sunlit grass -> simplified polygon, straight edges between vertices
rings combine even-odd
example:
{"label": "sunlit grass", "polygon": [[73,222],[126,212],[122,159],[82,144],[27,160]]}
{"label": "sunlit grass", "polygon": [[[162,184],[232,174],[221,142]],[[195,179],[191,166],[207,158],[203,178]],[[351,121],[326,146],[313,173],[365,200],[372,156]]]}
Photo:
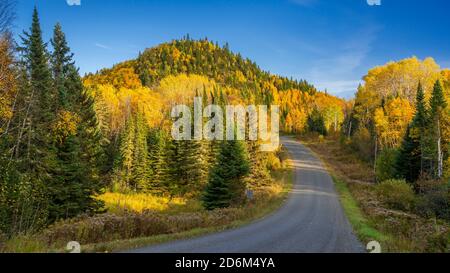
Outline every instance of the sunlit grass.
{"label": "sunlit grass", "polygon": [[104,202],[107,209],[111,212],[116,212],[126,210],[137,212],[141,212],[149,210],[161,212],[166,211],[175,207],[180,207],[185,206],[189,203],[187,199],[177,197],[171,199],[167,197],[158,196],[150,194],[141,193],[129,194],[107,192],[97,198]]}

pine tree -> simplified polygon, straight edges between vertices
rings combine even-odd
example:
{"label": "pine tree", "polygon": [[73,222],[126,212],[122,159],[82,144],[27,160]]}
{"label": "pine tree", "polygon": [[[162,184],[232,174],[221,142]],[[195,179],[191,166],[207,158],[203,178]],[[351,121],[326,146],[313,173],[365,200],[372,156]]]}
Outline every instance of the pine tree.
{"label": "pine tree", "polygon": [[211,171],[208,185],[203,196],[203,205],[206,209],[211,210],[218,208],[222,208],[229,207],[233,201],[240,198],[244,193],[245,186],[243,182],[243,177],[247,175],[249,171],[249,164],[244,149],[243,144],[239,141],[224,141],[221,146],[219,157],[217,163]]}
{"label": "pine tree", "polygon": [[430,124],[430,128],[432,139],[432,145],[431,145],[433,168],[433,174],[439,178],[441,178],[443,174],[444,151],[445,147],[443,147],[442,138],[442,127],[444,119],[444,115],[446,115],[445,110],[447,106],[447,103],[444,96],[442,86],[439,80],[437,80],[434,86],[430,102],[431,110]]}
{"label": "pine tree", "polygon": [[129,113],[125,126],[120,136],[119,157],[116,163],[116,179],[117,179],[115,187],[123,191],[131,188],[133,166],[135,145],[135,137],[136,131],[135,124],[135,120],[131,113]]}
{"label": "pine tree", "polygon": [[419,142],[411,136],[411,126],[409,126],[406,133],[401,146],[397,157],[395,166],[397,174],[400,178],[402,178],[411,183],[413,183],[420,177],[421,161],[420,142]]}
{"label": "pine tree", "polygon": [[[54,95],[52,88],[52,81],[50,69],[48,65],[48,54],[46,50],[46,46],[43,41],[37,9],[35,8],[33,14],[32,25],[29,33],[24,32],[24,37],[22,37],[23,45],[22,51],[25,57],[26,66],[28,71],[30,84],[30,93],[28,98],[27,113],[24,118],[23,126],[17,137],[16,150],[17,150],[16,157],[25,157],[29,163],[30,170],[37,172],[38,176],[46,177],[49,169],[51,169],[53,152],[51,142],[51,137],[48,131],[48,127],[55,120]],[[23,154],[19,154],[24,139],[27,139],[26,148],[22,150]]]}
{"label": "pine tree", "polygon": [[74,64],[73,59],[72,61],[73,55],[70,51],[70,48],[68,47],[65,35],[62,30],[61,26],[58,22],[54,28],[53,39],[50,41],[54,49],[53,53],[51,57],[52,69],[54,81],[54,86],[59,96],[59,103],[61,108],[67,107],[69,100],[69,96],[66,84],[65,84],[67,76],[70,71],[69,70]]}
{"label": "pine tree", "polygon": [[399,152],[396,162],[396,171],[398,176],[407,180],[408,182],[413,183],[422,175],[426,174],[427,144],[427,136],[426,136],[429,117],[428,111],[426,105],[424,92],[421,83],[419,83],[416,98],[416,113],[412,122],[408,128]]}
{"label": "pine tree", "polygon": [[143,116],[140,112],[136,115],[135,128],[135,139],[134,143],[135,151],[134,149],[133,168],[133,183],[136,190],[142,190],[147,188],[147,184],[150,178],[149,171],[149,163],[148,136],[148,130]]}
{"label": "pine tree", "polygon": [[29,32],[24,32],[22,38],[22,45],[19,49],[22,57],[20,64],[21,76],[17,105],[21,110],[14,114],[12,127],[15,127],[14,137],[11,141],[13,147],[10,159],[14,161],[17,169],[24,177],[16,182],[20,184],[23,180],[28,184],[32,178],[32,185],[27,200],[38,200],[34,209],[39,210],[42,221],[47,221],[48,208],[51,203],[49,189],[53,173],[57,168],[56,153],[51,133],[48,131],[55,118],[54,100],[55,96],[52,89],[52,80],[48,60],[49,56],[42,38],[42,32],[36,7],[33,12],[32,24]]}
{"label": "pine tree", "polygon": [[62,218],[72,217],[82,213],[93,213],[100,209],[102,204],[93,198],[101,191],[102,185],[99,179],[99,167],[102,163],[103,157],[103,150],[101,146],[101,137],[94,109],[93,100],[85,94],[81,79],[72,59],[73,55],[70,51],[59,23],[55,28],[52,43],[54,50],[52,56],[53,85],[56,99],[54,104],[58,114],[57,123],[61,117],[72,117],[68,120],[63,119],[63,126],[73,129],[53,143],[56,153],[56,165],[54,177],[48,181],[48,190],[50,198],[50,220],[56,220]]}

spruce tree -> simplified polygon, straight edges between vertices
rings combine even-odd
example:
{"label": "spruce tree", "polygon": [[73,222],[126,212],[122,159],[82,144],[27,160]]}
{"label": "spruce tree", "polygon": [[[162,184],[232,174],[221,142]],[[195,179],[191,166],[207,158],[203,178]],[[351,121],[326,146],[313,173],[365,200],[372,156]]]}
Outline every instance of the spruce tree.
{"label": "spruce tree", "polygon": [[202,199],[203,201],[203,205],[206,209],[211,210],[218,208],[222,208],[229,207],[233,201],[239,198],[244,194],[245,186],[242,178],[247,175],[249,171],[249,164],[243,145],[241,141],[224,141],[221,146],[218,161],[211,171],[209,181]]}
{"label": "spruce tree", "polygon": [[[415,141],[418,143],[420,151],[419,153],[420,159],[420,164],[419,175],[423,175],[425,171],[426,159],[426,154],[427,138],[426,133],[429,119],[429,115],[425,100],[425,96],[422,85],[419,81],[418,91],[416,97],[416,113],[412,124],[414,132],[412,132],[415,136]],[[413,158],[418,154],[413,154],[412,157]],[[416,172],[418,170],[413,170]]]}
{"label": "spruce tree", "polygon": [[420,177],[421,161],[420,142],[419,142],[411,136],[411,126],[409,126],[406,133],[401,146],[398,153],[395,166],[398,178],[402,178],[411,183],[413,183]]}
{"label": "spruce tree", "polygon": [[73,129],[68,134],[53,143],[56,153],[56,165],[53,178],[49,180],[48,185],[50,200],[50,215],[52,221],[62,218],[72,217],[82,213],[92,213],[100,209],[102,204],[93,198],[101,191],[102,185],[99,179],[99,167],[102,163],[103,155],[103,150],[101,146],[101,137],[95,113],[93,100],[86,95],[81,79],[72,59],[73,55],[70,51],[60,25],[55,26],[52,42],[53,50],[51,60],[53,75],[53,88],[55,96],[54,107],[58,114],[57,122],[62,117],[72,117],[70,121],[62,120],[69,123],[63,125]]}
{"label": "spruce tree", "polygon": [[148,136],[148,130],[143,114],[139,112],[136,116],[135,127],[135,138],[134,143],[135,151],[134,149],[133,168],[133,183],[136,190],[143,190],[147,188],[147,184],[150,178],[149,171],[150,168],[149,163]]}
{"label": "spruce tree", "polygon": [[[57,167],[56,152],[53,143],[53,136],[49,130],[55,119],[54,99],[55,95],[52,88],[52,81],[50,68],[48,64],[49,56],[42,35],[37,8],[33,10],[32,23],[29,32],[24,32],[21,37],[23,45],[19,48],[22,58],[20,63],[21,71],[21,82],[19,88],[20,95],[17,102],[21,109],[20,114],[14,114],[13,125],[16,129],[13,141],[13,150],[10,159],[15,161],[17,169],[24,177],[16,182],[19,184],[32,178],[32,187],[27,200],[37,200],[35,209],[40,211],[39,218],[43,221],[47,221],[48,209],[51,204],[51,197],[49,190],[54,172]],[[23,214],[24,218],[28,216]]]}
{"label": "spruce tree", "polygon": [[406,179],[409,183],[414,183],[420,176],[425,174],[426,170],[427,148],[427,136],[426,136],[429,117],[428,111],[426,105],[424,91],[421,83],[419,83],[416,98],[416,112],[412,122],[408,128],[399,151],[396,162],[396,171],[398,176]]}
{"label": "spruce tree", "polygon": [[431,150],[433,166],[432,172],[436,177],[441,178],[443,174],[443,166],[445,151],[444,143],[442,143],[442,129],[444,121],[445,110],[447,106],[447,103],[444,96],[442,86],[439,80],[437,80],[434,86],[430,103],[431,110],[430,123],[430,129],[432,138],[431,143]]}
{"label": "spruce tree", "polygon": [[134,159],[135,141],[136,128],[135,127],[135,120],[131,113],[129,113],[128,118],[122,131],[120,137],[119,156],[116,163],[115,171],[116,175],[115,188],[121,191],[129,190],[132,186],[131,184]]}
{"label": "spruce tree", "polygon": [[54,28],[53,37],[51,41],[54,50],[51,57],[52,69],[54,81],[54,86],[59,96],[59,103],[62,108],[67,107],[69,100],[69,96],[66,84],[65,84],[67,76],[69,72],[70,67],[74,65],[73,59],[73,55],[70,51],[70,48],[68,47],[65,35],[62,30],[61,26],[58,22]]}
{"label": "spruce tree", "polygon": [[[28,96],[27,114],[24,118],[23,124],[27,124],[27,128],[23,127],[19,133],[17,138],[16,149],[17,149],[16,158],[21,157],[28,161],[28,167],[32,172],[36,172],[38,177],[48,177],[48,171],[52,168],[54,151],[51,144],[51,136],[48,130],[49,126],[55,120],[55,112],[54,103],[55,95],[52,89],[52,81],[50,69],[48,65],[48,53],[42,38],[42,33],[37,9],[35,8],[33,14],[32,25],[29,33],[25,32],[22,38],[23,45],[22,50],[24,56],[30,83],[30,93]],[[23,145],[24,139],[28,139],[25,149],[20,150]]]}

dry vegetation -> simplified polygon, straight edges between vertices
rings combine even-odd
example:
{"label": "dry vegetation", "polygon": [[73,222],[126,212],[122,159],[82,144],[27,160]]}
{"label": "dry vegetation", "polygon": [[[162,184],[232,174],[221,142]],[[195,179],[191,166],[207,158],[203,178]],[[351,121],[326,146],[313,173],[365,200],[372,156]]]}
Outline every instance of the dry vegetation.
{"label": "dry vegetation", "polygon": [[404,210],[395,209],[386,200],[388,194],[392,194],[395,199],[405,198],[405,202],[409,202],[410,198],[409,192],[400,195],[387,187],[388,192],[384,194],[382,186],[375,183],[374,168],[359,158],[345,143],[341,143],[337,137],[330,137],[325,139],[314,136],[307,136],[300,139],[310,148],[326,163],[336,182],[338,190],[341,194],[348,192],[349,196],[341,197],[345,210],[362,242],[367,242],[371,240],[380,240],[384,252],[450,252],[450,227],[447,222],[434,218],[425,218]]}

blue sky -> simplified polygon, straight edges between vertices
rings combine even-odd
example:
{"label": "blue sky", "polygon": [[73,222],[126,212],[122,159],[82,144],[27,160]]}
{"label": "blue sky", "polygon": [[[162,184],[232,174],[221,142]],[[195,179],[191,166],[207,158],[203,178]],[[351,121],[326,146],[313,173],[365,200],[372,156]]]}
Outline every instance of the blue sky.
{"label": "blue sky", "polygon": [[421,58],[431,56],[443,67],[450,67],[450,0],[381,0],[381,6],[369,6],[366,0],[155,0],[81,0],[81,5],[69,6],[66,0],[18,0],[18,18],[15,29],[17,34],[30,26],[33,6],[38,5],[45,39],[49,40],[55,22],[61,22],[81,72],[91,72],[137,56],[138,52],[166,41],[179,38],[188,33],[194,38],[207,37],[222,44],[228,42],[232,50],[255,61],[265,70],[278,74],[299,79],[304,78],[317,86],[339,96],[348,97],[353,94],[362,77],[370,67],[413,56]]}

